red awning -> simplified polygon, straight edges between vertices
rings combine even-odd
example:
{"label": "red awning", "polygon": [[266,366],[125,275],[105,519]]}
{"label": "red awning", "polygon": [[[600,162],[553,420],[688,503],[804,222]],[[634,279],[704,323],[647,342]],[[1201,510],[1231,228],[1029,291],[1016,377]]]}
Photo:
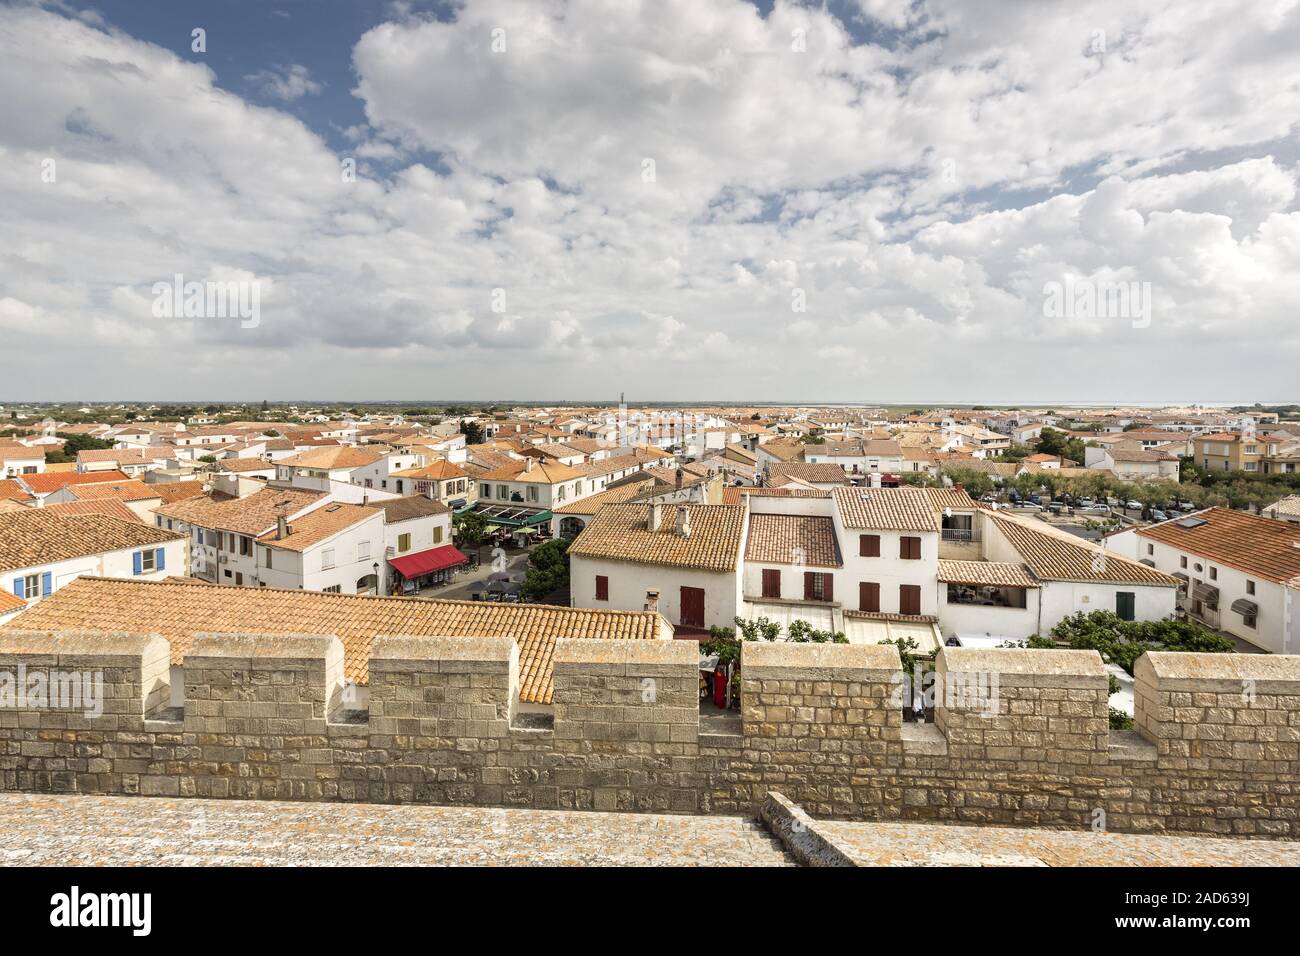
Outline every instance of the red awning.
{"label": "red awning", "polygon": [[389,564],[408,581],[430,573],[467,562],[468,557],[451,544],[420,552],[387,559]]}

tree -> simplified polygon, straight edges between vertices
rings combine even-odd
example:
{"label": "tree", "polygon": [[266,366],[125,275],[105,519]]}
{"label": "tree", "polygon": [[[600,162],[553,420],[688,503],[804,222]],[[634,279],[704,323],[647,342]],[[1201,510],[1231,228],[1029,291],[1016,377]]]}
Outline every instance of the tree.
{"label": "tree", "polygon": [[486,538],[486,519],[481,513],[474,511],[467,511],[453,516],[453,535],[458,545],[468,547],[476,547]]}
{"label": "tree", "polygon": [[482,427],[478,422],[465,419],[459,421],[459,431],[464,434],[468,445],[476,445],[481,444],[485,441],[485,437]]}
{"label": "tree", "polygon": [[567,539],[556,538],[534,547],[529,553],[529,566],[521,590],[521,595],[531,600],[539,600],[556,591],[566,588],[569,582],[569,571],[566,553],[570,543]]}

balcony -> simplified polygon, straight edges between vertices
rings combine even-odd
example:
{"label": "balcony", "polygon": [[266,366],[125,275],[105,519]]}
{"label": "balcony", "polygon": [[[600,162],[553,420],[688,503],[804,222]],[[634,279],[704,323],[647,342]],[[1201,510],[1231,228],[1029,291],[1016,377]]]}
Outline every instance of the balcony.
{"label": "balcony", "polygon": [[942,541],[963,544],[977,544],[980,540],[979,532],[973,528],[943,528],[941,532]]}

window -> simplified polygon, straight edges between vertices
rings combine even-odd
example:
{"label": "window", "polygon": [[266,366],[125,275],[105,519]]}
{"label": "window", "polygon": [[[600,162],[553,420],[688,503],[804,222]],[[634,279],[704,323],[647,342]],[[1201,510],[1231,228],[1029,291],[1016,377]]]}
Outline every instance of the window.
{"label": "window", "polygon": [[411,545],[411,537],[410,533],[406,533],[398,535],[398,549],[399,553],[403,553],[409,550]]}
{"label": "window", "polygon": [[1135,620],[1135,592],[1116,592],[1116,615],[1122,620],[1127,621],[1131,621]]}
{"label": "window", "polygon": [[900,559],[920,560],[921,556],[921,539],[918,537],[904,536],[900,538]]}
{"label": "window", "polygon": [[946,589],[947,604],[987,606],[1023,609],[1027,608],[1027,590],[1023,588],[1002,587],[949,583]]}
{"label": "window", "polygon": [[404,493],[404,483],[402,479],[398,479],[396,482],[396,491],[400,494]]}
{"label": "window", "polygon": [[358,542],[357,549],[357,560],[360,561],[368,560],[370,556],[370,543],[367,539],[362,541]]}
{"label": "window", "polygon": [[1210,580],[1217,580],[1217,568],[1212,566],[1209,569],[1209,576]]}
{"label": "window", "polygon": [[873,534],[863,534],[859,536],[859,552],[860,556],[871,557],[880,557],[880,536]]}
{"label": "window", "polygon": [[868,612],[880,612],[880,585],[875,582],[861,582],[859,586],[859,598],[860,610]]}
{"label": "window", "polygon": [[921,588],[917,585],[900,585],[899,592],[899,606],[901,614],[917,615],[921,613]]}
{"label": "window", "polygon": [[252,556],[252,541],[250,537],[241,535],[239,538],[239,553],[243,556]]}
{"label": "window", "polygon": [[1246,584],[1246,593],[1249,595],[1254,595],[1256,592],[1255,585],[1255,581],[1247,579]]}
{"label": "window", "polygon": [[244,582],[242,572],[235,572],[235,584],[238,586],[242,586]]}
{"label": "window", "polygon": [[[22,591],[17,595],[26,599],[35,598],[41,596],[41,576],[38,574],[32,574],[21,579],[22,585]],[[14,590],[18,591],[17,586]]]}
{"label": "window", "polygon": [[762,597],[778,599],[781,597],[781,573],[779,569],[762,569],[761,575],[762,589]]}
{"label": "window", "polygon": [[335,553],[333,548],[323,549],[321,553],[321,564],[322,570],[333,568],[335,565]]}
{"label": "window", "polygon": [[508,500],[509,496],[509,487],[503,484],[498,486],[498,499],[503,500]]}
{"label": "window", "polygon": [[816,601],[833,601],[833,578],[831,574],[818,572],[805,572],[805,578],[804,599]]}
{"label": "window", "polygon": [[562,501],[566,500],[566,487],[563,485],[558,485],[556,491],[556,501]]}
{"label": "window", "polygon": [[433,544],[440,544],[443,539],[443,527],[435,527],[432,532],[433,536]]}
{"label": "window", "polygon": [[341,585],[335,585],[322,589],[324,593],[341,593]]}
{"label": "window", "polygon": [[273,553],[272,549],[266,548],[264,551],[265,557],[264,564],[267,569],[273,569],[272,557]]}
{"label": "window", "polygon": [[601,575],[597,575],[595,579],[595,599],[601,601],[609,601],[608,587],[609,581],[607,576]]}
{"label": "window", "polygon": [[487,483],[480,483],[479,496],[485,498],[491,498],[491,485]]}
{"label": "window", "polygon": [[147,550],[140,553],[140,569],[139,573],[153,573],[156,569],[156,552],[152,550]]}
{"label": "window", "polygon": [[1256,615],[1250,614],[1252,615],[1243,615],[1242,617],[1244,625],[1252,629],[1256,629]]}
{"label": "window", "polygon": [[1146,552],[1148,556],[1154,555],[1154,545],[1149,543],[1146,546]]}
{"label": "window", "polygon": [[1185,556],[1180,556],[1180,567],[1184,569],[1188,568],[1188,558]]}

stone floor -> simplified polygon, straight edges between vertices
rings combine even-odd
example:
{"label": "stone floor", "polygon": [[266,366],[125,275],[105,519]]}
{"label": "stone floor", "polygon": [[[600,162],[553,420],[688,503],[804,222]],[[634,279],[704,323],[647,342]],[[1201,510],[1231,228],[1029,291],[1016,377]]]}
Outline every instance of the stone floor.
{"label": "stone floor", "polygon": [[755,821],[740,818],[471,808],[182,799],[0,793],[0,865],[367,865],[781,866],[793,864],[777,842]]}
{"label": "stone floor", "polygon": [[1107,866],[1130,867],[1189,866],[1300,866],[1300,843],[1277,841],[1043,830],[888,823],[856,823],[820,821],[817,829],[860,866]]}

